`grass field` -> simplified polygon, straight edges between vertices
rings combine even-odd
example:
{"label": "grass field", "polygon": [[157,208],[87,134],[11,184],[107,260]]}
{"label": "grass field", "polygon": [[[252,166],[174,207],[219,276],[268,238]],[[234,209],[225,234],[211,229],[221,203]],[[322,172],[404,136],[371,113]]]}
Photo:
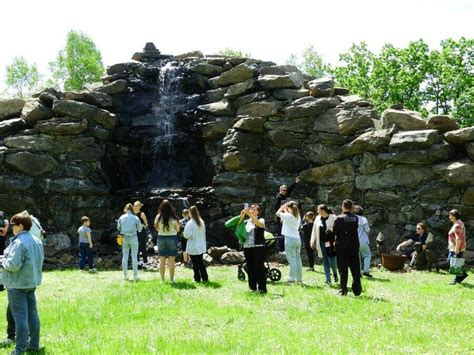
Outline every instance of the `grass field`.
{"label": "grass field", "polygon": [[[357,298],[350,293],[347,297],[337,296],[337,288],[323,286],[324,277],[321,266],[317,272],[304,272],[304,286],[287,285],[282,281],[269,286],[269,292],[266,296],[247,292],[247,284],[236,279],[236,267],[213,267],[208,269],[211,281],[209,285],[195,284],[192,280],[192,270],[177,268],[177,284],[161,283],[156,272],[140,272],[141,282],[123,281],[121,271],[100,272],[92,274],[67,271],[45,272],[43,283],[37,291],[37,297],[41,322],[41,342],[48,354],[146,354],[162,352],[169,353],[400,353],[474,353],[474,277],[469,277],[463,285],[450,286],[451,275],[424,272],[392,273],[382,270],[373,272],[374,280],[363,279],[363,295]],[[6,292],[0,295],[0,310],[6,308]],[[0,328],[6,337],[6,319],[0,316]],[[284,276],[288,275],[288,267],[281,267]],[[9,353],[10,349],[0,349],[0,353]]]}

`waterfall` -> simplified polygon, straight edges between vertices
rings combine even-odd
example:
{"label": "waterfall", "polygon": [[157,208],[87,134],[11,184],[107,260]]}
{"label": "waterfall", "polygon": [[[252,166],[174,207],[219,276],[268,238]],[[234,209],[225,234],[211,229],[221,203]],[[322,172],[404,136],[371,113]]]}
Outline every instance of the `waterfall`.
{"label": "waterfall", "polygon": [[188,166],[185,155],[180,151],[179,147],[186,143],[187,135],[176,128],[177,114],[186,110],[186,95],[180,91],[180,83],[183,73],[183,69],[177,62],[171,61],[161,67],[158,81],[158,91],[155,102],[153,104],[152,115],[155,126],[153,130],[157,134],[152,138],[151,149],[151,163],[152,167],[148,185],[149,190],[165,188],[178,188],[183,186],[188,180]]}

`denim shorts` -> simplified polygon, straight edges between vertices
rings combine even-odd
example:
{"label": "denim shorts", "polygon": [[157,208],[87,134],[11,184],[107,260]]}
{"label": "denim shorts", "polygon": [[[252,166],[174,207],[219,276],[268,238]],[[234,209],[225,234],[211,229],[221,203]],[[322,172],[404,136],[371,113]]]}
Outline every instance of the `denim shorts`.
{"label": "denim shorts", "polygon": [[158,238],[158,248],[159,256],[164,257],[169,256],[173,257],[177,256],[178,252],[178,248],[177,237],[176,235],[169,236],[165,236],[159,235]]}

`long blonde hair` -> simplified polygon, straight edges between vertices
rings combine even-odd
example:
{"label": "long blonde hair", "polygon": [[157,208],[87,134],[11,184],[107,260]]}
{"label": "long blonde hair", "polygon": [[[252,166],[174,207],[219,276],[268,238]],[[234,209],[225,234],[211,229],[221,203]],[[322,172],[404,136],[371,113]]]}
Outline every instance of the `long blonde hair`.
{"label": "long blonde hair", "polygon": [[202,222],[199,212],[199,211],[195,205],[194,205],[189,208],[189,212],[191,216],[195,221],[199,227],[201,226],[201,222]]}
{"label": "long blonde hair", "polygon": [[290,202],[289,202],[287,206],[291,211],[294,217],[299,217],[299,209],[296,203],[297,202],[292,201]]}

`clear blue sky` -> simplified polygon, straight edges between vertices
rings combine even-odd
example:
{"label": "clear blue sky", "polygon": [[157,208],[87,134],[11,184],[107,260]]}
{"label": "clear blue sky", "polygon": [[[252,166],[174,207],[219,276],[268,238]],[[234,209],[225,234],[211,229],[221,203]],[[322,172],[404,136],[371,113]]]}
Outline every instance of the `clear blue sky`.
{"label": "clear blue sky", "polygon": [[437,47],[440,41],[447,38],[474,37],[474,0],[400,0],[396,1],[376,0],[340,0],[336,1],[300,0],[285,1],[249,0],[230,1],[192,0],[155,1],[151,0],[117,1],[84,0],[79,1],[25,0],[8,0],[0,2],[0,91],[5,77],[5,67],[16,56],[23,55],[30,63],[35,62],[42,72],[46,73],[47,63],[55,59],[58,51],[64,47],[67,32],[72,29],[84,32],[91,37],[102,54],[105,66],[129,60],[134,52],[139,50],[150,40],[164,53],[177,54],[198,49],[207,54],[213,54],[226,47],[251,52],[252,57],[284,63],[292,52],[298,54],[311,44],[327,61],[335,64],[340,53],[347,50],[352,43],[367,42],[371,51],[378,51],[383,44],[388,42],[401,47],[405,46],[412,40],[423,39],[433,48]]}

